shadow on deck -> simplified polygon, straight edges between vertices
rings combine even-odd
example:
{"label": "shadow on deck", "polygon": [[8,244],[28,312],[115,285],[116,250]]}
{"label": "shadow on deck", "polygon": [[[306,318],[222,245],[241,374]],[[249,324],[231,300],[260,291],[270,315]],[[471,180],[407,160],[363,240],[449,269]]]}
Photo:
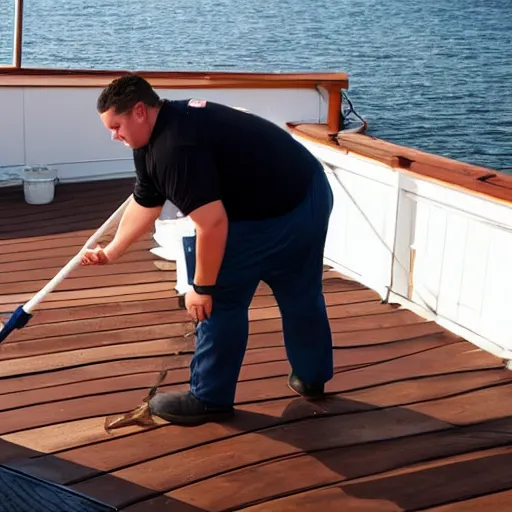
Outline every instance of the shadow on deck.
{"label": "shadow on deck", "polygon": [[[288,364],[282,341],[279,311],[268,287],[260,285],[250,309],[250,337],[237,391],[237,416],[228,422],[189,428],[164,424],[150,428],[129,427],[107,434],[103,427],[105,416],[125,412],[139,404],[163,367],[170,367],[163,389],[186,388],[194,340],[183,336],[192,328],[187,314],[180,309],[173,287],[174,265],[155,258],[148,250],[153,245],[149,235],[112,266],[79,268],[42,304],[27,328],[15,333],[0,348],[0,505],[0,510],[74,511],[125,510],[132,512],[170,510],[180,512],[244,510],[257,511],[403,511],[430,510],[462,512],[482,509],[506,510],[512,507],[510,472],[512,431],[511,374],[503,369],[501,361],[436,325],[396,305],[383,304],[376,293],[326,268],[324,286],[334,338],[336,371],[325,400],[311,403],[295,396],[287,387]],[[75,254],[87,237],[131,192],[130,180],[59,186],[54,204],[42,206],[25,205],[19,191],[0,189],[0,311],[9,312],[30,298]]]}

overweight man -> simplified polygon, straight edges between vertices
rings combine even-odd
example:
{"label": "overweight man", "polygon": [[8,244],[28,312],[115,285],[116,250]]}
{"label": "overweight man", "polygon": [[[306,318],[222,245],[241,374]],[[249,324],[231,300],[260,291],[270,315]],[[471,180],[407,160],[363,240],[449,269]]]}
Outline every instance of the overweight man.
{"label": "overweight man", "polygon": [[157,393],[149,403],[151,413],[173,423],[184,425],[196,425],[210,421],[219,421],[233,414],[236,387],[248,340],[248,309],[259,282],[268,283],[281,311],[286,352],[291,368],[287,383],[292,390],[309,400],[323,397],[325,383],[333,377],[332,337],[322,289],[323,253],[333,201],[332,192],[320,162],[284,129],[256,115],[216,103],[197,99],[173,101],[162,99],[145,79],[135,74],[128,74],[114,80],[100,93],[97,109],[104,125],[116,139],[132,147],[136,174],[133,199],[126,209],[114,238],[106,247],[88,251],[81,262],[85,265],[111,263],[121,256],[132,243],[152,229],[167,199],[194,222],[196,235],[193,288],[185,295],[186,310],[197,323],[195,352],[190,367],[190,390],[183,392]]}

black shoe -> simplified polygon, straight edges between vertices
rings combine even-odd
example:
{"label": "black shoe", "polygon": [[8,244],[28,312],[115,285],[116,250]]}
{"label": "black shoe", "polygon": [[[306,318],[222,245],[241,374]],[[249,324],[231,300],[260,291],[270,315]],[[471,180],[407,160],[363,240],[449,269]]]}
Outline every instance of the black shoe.
{"label": "black shoe", "polygon": [[179,392],[157,393],[149,402],[151,414],[155,415],[171,423],[179,425],[198,425],[209,422],[216,422],[227,418],[233,415],[234,411],[233,406],[220,406],[214,407],[206,405],[198,399],[189,391],[187,392]]}
{"label": "black shoe", "polygon": [[324,384],[309,384],[304,382],[295,374],[291,373],[289,377],[288,384],[291,390],[302,396],[307,399],[318,399],[324,397]]}

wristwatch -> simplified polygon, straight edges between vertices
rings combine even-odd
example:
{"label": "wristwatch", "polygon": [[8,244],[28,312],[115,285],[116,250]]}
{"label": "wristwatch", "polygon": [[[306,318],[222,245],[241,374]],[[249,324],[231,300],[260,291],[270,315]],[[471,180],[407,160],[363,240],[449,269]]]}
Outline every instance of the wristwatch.
{"label": "wristwatch", "polygon": [[201,295],[212,295],[215,289],[215,285],[205,285],[207,286],[196,285],[194,282],[193,287],[193,288],[195,292]]}

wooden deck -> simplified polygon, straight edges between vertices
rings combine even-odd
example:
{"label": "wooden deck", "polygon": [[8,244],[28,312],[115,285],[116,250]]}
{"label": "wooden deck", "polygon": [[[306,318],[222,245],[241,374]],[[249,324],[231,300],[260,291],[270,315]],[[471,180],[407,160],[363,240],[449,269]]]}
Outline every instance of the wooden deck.
{"label": "wooden deck", "polygon": [[[0,511],[84,511],[103,510],[196,512],[237,510],[282,512],[291,511],[381,512],[432,510],[439,512],[503,511],[512,509],[512,448],[512,373],[503,369],[501,361],[407,310],[381,302],[375,292],[326,269],[325,292],[334,335],[336,374],[327,387],[330,396],[314,404],[293,395],[287,386],[288,365],[282,341],[279,312],[268,288],[262,283],[251,307],[250,339],[237,392],[237,415],[226,423],[187,428],[164,424],[147,429],[134,426],[105,433],[104,418],[139,406],[161,369],[171,367],[163,388],[186,388],[194,338],[184,336],[192,327],[186,312],[180,309],[173,287],[174,267],[156,258],[148,250],[153,244],[150,236],[135,245],[115,266],[78,268],[40,307],[27,327],[12,334],[0,348]],[[11,312],[47,283],[132,190],[130,180],[58,186],[55,202],[44,206],[26,206],[20,189],[0,189],[0,312]]]}

